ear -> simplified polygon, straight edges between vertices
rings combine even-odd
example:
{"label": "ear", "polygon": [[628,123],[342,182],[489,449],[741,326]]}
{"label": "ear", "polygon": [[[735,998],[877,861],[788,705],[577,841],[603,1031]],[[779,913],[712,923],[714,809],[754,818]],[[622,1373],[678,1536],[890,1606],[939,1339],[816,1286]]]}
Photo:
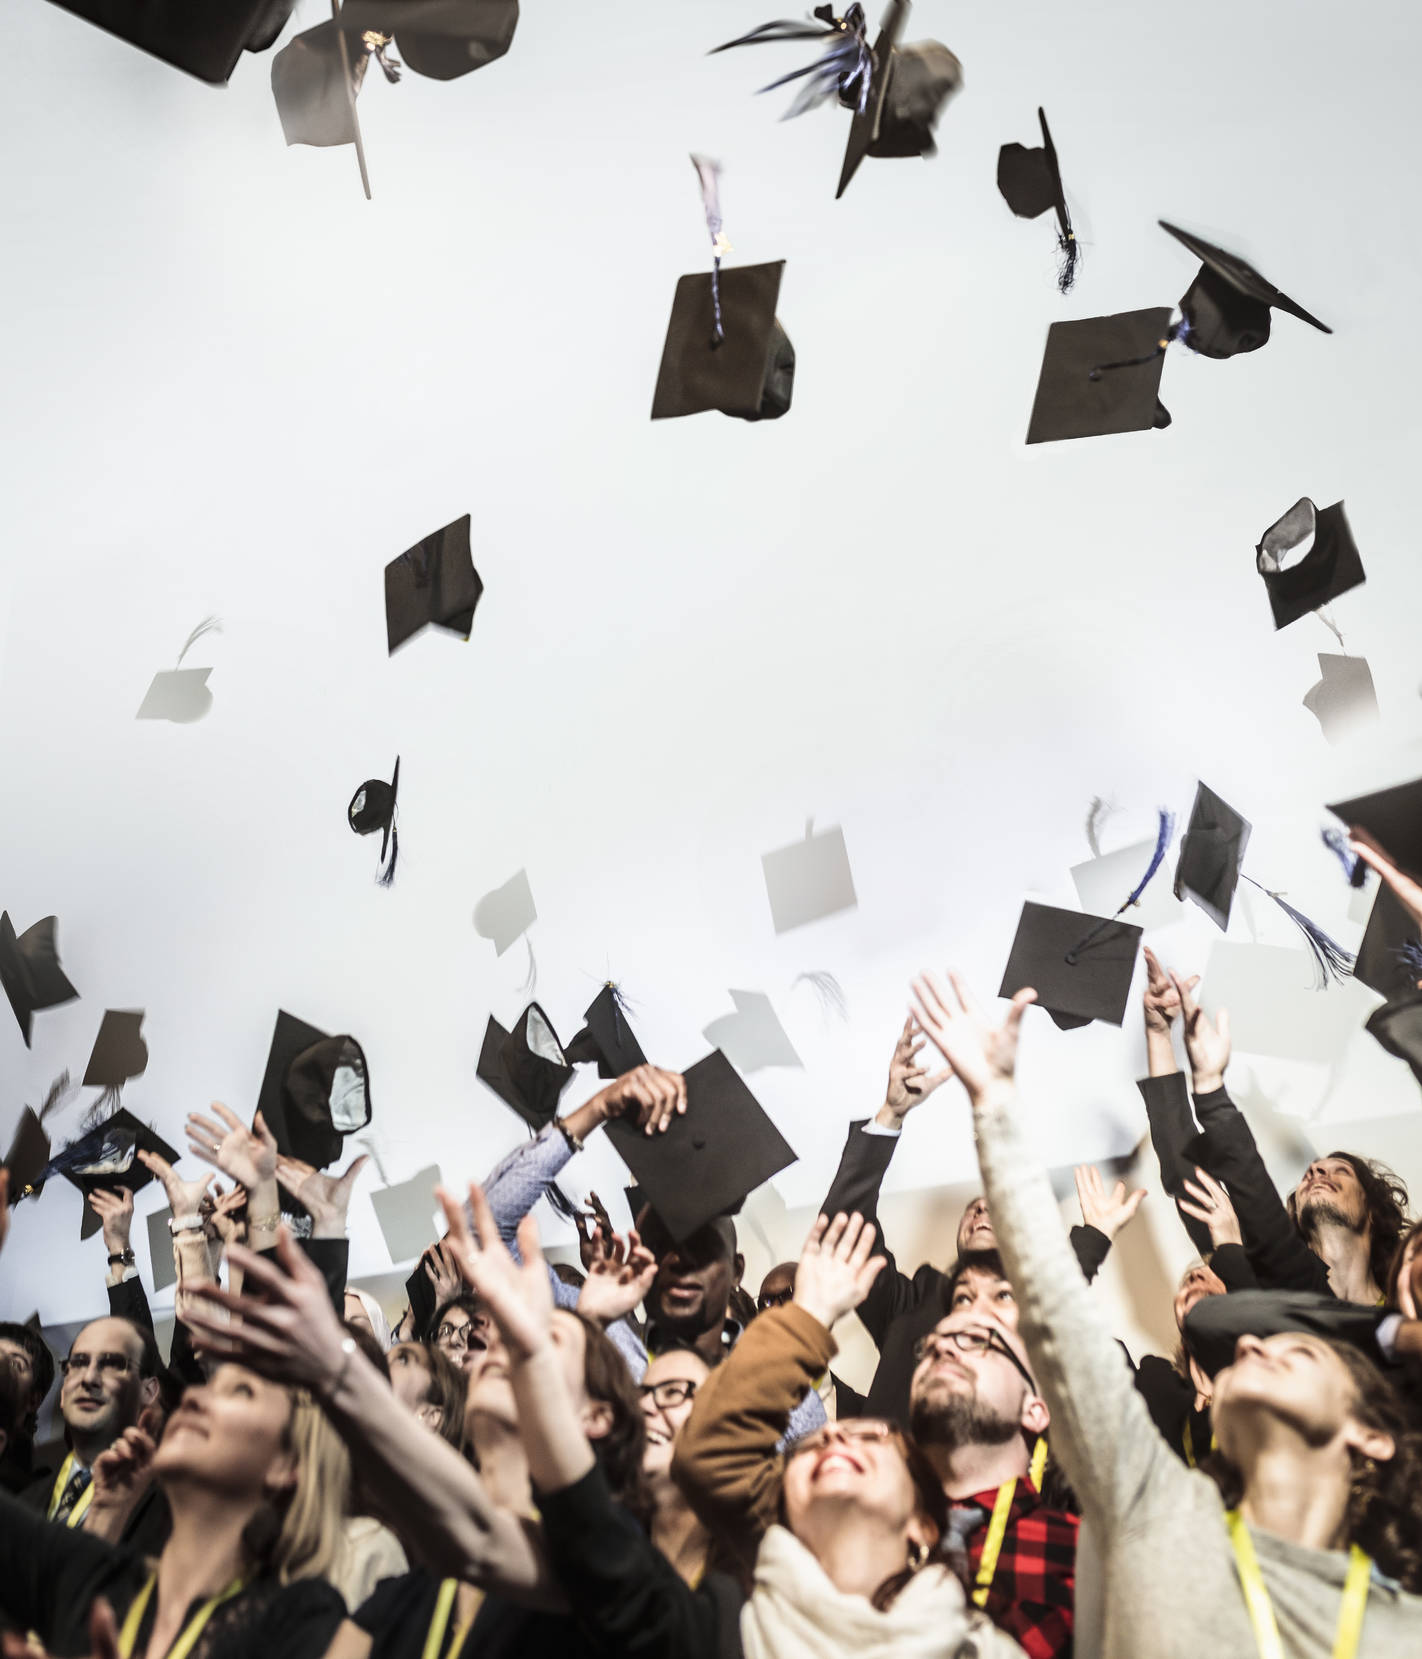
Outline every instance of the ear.
{"label": "ear", "polygon": [[141,1410],[156,1404],[160,1398],[160,1386],[157,1378],[143,1378],[140,1384],[139,1398]]}
{"label": "ear", "polygon": [[907,1540],[912,1544],[921,1544],[930,1551],[938,1544],[940,1533],[932,1519],[921,1511],[917,1511],[910,1519],[907,1529]]}
{"label": "ear", "polygon": [[742,1253],[737,1252],[732,1259],[732,1283],[736,1288],[741,1285],[745,1270],[745,1259]]}
{"label": "ear", "polygon": [[1033,1436],[1040,1436],[1047,1433],[1050,1423],[1050,1415],[1045,1401],[1036,1395],[1028,1394],[1024,1399],[1021,1415],[1021,1425],[1024,1431]]}
{"label": "ear", "polygon": [[584,1409],[581,1420],[581,1427],[585,1437],[590,1441],[605,1438],[611,1431],[613,1424],[613,1415],[611,1407],[604,1401],[590,1400]]}
{"label": "ear", "polygon": [[1345,1443],[1362,1457],[1378,1462],[1389,1462],[1396,1455],[1396,1445],[1393,1436],[1384,1430],[1372,1428],[1350,1419],[1345,1428]]}
{"label": "ear", "polygon": [[268,1471],[264,1484],[265,1493],[269,1497],[274,1497],[279,1494],[292,1491],[297,1484],[299,1471],[296,1456],[291,1453],[284,1453],[274,1461]]}

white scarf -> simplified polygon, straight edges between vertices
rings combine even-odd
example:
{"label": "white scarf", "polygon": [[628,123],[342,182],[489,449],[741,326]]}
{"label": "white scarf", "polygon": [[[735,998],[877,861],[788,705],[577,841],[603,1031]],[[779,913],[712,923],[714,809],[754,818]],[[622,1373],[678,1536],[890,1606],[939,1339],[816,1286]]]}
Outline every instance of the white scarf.
{"label": "white scarf", "polygon": [[874,1609],[866,1598],[838,1591],[810,1552],[786,1529],[776,1524],[767,1531],[757,1556],[753,1592],[741,1614],[741,1633],[745,1659],[897,1659],[1021,1659],[1021,1648],[967,1605],[961,1585],[944,1567],[930,1566],[918,1572],[884,1613]]}

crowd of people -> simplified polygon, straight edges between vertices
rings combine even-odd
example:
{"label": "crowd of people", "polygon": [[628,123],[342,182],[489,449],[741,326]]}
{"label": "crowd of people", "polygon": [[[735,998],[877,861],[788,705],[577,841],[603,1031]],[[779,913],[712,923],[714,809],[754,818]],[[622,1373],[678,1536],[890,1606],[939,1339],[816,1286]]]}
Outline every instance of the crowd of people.
{"label": "crowd of people", "polygon": [[[83,1326],[58,1364],[33,1325],[0,1323],[0,1604],[7,1652],[116,1659],[487,1659],[546,1654],[678,1659],[997,1658],[1199,1659],[1199,1654],[1410,1659],[1422,1648],[1422,1235],[1398,1177],[1357,1149],[1316,1158],[1281,1196],[1229,1091],[1230,1028],[1147,951],[1145,1112],[1163,1183],[1199,1251],[1174,1296],[1179,1345],[1172,1355],[1129,1355],[1090,1285],[1144,1196],[1078,1169],[1081,1224],[1068,1234],[1018,1096],[1014,1060],[1029,989],[994,1019],[956,976],[916,978],[880,1107],[850,1128],[838,1171],[797,1262],[775,1266],[750,1298],[732,1214],[679,1237],[648,1205],[626,1236],[588,1224],[581,1273],[546,1263],[530,1212],[588,1136],[613,1119],[655,1130],[687,1106],[681,1077],[644,1063],[505,1158],[464,1199],[440,1191],[447,1230],[421,1261],[399,1320],[346,1281],[345,1214],[360,1159],[338,1177],[282,1155],[266,1126],[218,1106],[188,1119],[188,1143],[230,1186],[139,1152],[168,1197],[177,1281],[174,1338],[164,1359],[130,1245],[132,1191],[94,1191],[108,1261],[107,1310]],[[943,1264],[897,1262],[878,1224],[879,1187],[914,1112],[964,1108],[972,1111],[984,1192],[965,1209]],[[856,1310],[880,1357],[865,1395],[835,1375],[835,1325]],[[57,1371],[63,1457],[45,1465],[34,1442]],[[1372,850],[1365,855],[1422,927],[1422,891]],[[283,1187],[312,1218],[299,1241],[281,1220]],[[0,1173],[0,1248],[9,1228]]]}

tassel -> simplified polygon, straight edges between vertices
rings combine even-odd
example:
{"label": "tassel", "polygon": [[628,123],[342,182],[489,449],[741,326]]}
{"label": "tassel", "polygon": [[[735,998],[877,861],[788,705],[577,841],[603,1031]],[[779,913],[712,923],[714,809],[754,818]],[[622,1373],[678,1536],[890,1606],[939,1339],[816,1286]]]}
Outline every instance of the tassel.
{"label": "tassel", "polygon": [[1179,325],[1173,325],[1158,342],[1154,350],[1136,357],[1096,365],[1088,372],[1088,379],[1094,382],[1100,380],[1102,373],[1133,366],[1139,366],[1153,362],[1156,358],[1164,355],[1170,345],[1179,335]]}
{"label": "tassel", "polygon": [[546,1190],[546,1195],[554,1211],[569,1220],[576,1222],[582,1214],[582,1210],[571,1201],[555,1181],[550,1183]]}
{"label": "tassel", "polygon": [[1159,869],[1173,838],[1175,825],[1175,814],[1161,807],[1158,811],[1158,827],[1156,844],[1149,864],[1144,874],[1123,904],[1110,917],[1103,920],[1066,953],[1065,960],[1069,966],[1076,966],[1082,951],[1102,934],[1127,910],[1136,905],[1148,885]]}
{"label": "tassel", "polygon": [[1320,977],[1317,989],[1326,990],[1331,981],[1341,982],[1352,975],[1356,959],[1355,954],[1347,952],[1312,920],[1286,902],[1280,894],[1269,890],[1249,876],[1243,878],[1264,892],[1296,925],[1307,941]]}
{"label": "tassel", "polygon": [[693,153],[691,159],[699,179],[704,211],[713,249],[712,291],[714,320],[713,334],[710,344],[713,349],[720,345],[725,337],[721,307],[719,280],[721,258],[732,250],[723,230],[723,221],[719,204],[719,187],[720,163]]}
{"label": "tassel", "polygon": [[1338,858],[1351,887],[1360,888],[1364,883],[1368,868],[1362,860],[1351,851],[1346,832],[1328,826],[1320,831],[1323,844]]}
{"label": "tassel", "polygon": [[182,662],[188,651],[200,638],[209,633],[223,631],[220,619],[214,616],[209,616],[202,621],[190,634],[177,659],[177,666],[181,666]]}
{"label": "tassel", "polygon": [[1412,980],[1422,988],[1422,941],[1410,940],[1403,944],[1395,953],[1400,965],[1405,968]]}
{"label": "tassel", "polygon": [[51,1158],[35,1184],[39,1185],[53,1177],[102,1163],[114,1163],[116,1173],[129,1169],[132,1165],[135,1142],[134,1132],[125,1126],[115,1129],[105,1119],[88,1128],[87,1123],[78,1138],[69,1142]]}
{"label": "tassel", "polygon": [[368,1152],[375,1167],[379,1178],[383,1186],[388,1188],[392,1183],[377,1144],[373,1137],[357,1137],[358,1144],[362,1146]]}
{"label": "tassel", "polygon": [[1057,281],[1059,292],[1064,295],[1070,294],[1075,284],[1077,268],[1080,257],[1079,243],[1069,225],[1067,230],[1058,236],[1058,249],[1059,255]]}
{"label": "tassel", "polygon": [[390,847],[388,859],[377,877],[378,885],[387,888],[393,883],[398,855],[398,832],[392,821],[390,836]]}
{"label": "tassel", "polygon": [[400,82],[402,66],[399,61],[389,55],[389,48],[393,42],[393,35],[385,35],[373,30],[367,30],[362,33],[361,43],[368,56],[373,56],[383,72],[388,83],[393,84]]}
{"label": "tassel", "polygon": [[69,1071],[65,1070],[53,1083],[38,1113],[38,1119],[42,1125],[50,1114],[61,1106],[72,1091]]}
{"label": "tassel", "polygon": [[804,77],[808,81],[782,119],[792,119],[831,97],[862,115],[867,107],[874,66],[863,5],[853,3],[842,18],[836,18],[830,5],[815,8],[814,16],[824,27],[784,20],[764,25],[743,36],[712,49],[712,54],[748,44],[806,39],[830,42],[819,61],[786,75],[759,89],[762,94]]}
{"label": "tassel", "polygon": [[827,1024],[832,1016],[842,1023],[846,1023],[848,1019],[847,999],[837,979],[828,971],[807,971],[798,974],[792,984],[792,988],[803,982],[808,984],[818,998],[823,1018]]}
{"label": "tassel", "polygon": [[1098,858],[1102,856],[1099,838],[1100,830],[1113,807],[1100,796],[1094,796],[1091,801],[1086,822],[1085,831],[1089,848],[1093,856]]}

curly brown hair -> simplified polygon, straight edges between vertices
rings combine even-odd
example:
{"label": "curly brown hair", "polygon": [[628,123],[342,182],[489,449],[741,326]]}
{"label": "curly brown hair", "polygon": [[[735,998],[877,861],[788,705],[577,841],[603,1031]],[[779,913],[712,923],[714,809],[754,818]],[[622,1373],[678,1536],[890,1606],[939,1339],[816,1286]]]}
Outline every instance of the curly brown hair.
{"label": "curly brown hair", "polygon": [[[1377,1285],[1384,1286],[1402,1236],[1409,1226],[1409,1195],[1405,1182],[1382,1162],[1344,1151],[1332,1151],[1327,1157],[1345,1161],[1353,1171],[1362,1189],[1370,1228],[1369,1266],[1371,1275]],[[1295,1193],[1290,1193],[1287,1206],[1291,1220],[1302,1232]]]}
{"label": "curly brown hair", "polygon": [[1389,1308],[1396,1309],[1399,1305],[1398,1298],[1403,1267],[1408,1251],[1422,1236],[1422,1221],[1416,1221],[1400,1237],[1384,1286],[1386,1303]]}
{"label": "curly brown hair", "polygon": [[[1361,1424],[1389,1435],[1395,1444],[1392,1458],[1375,1460],[1355,1455],[1344,1522],[1345,1541],[1365,1549],[1386,1575],[1396,1578],[1407,1592],[1422,1593],[1422,1434],[1417,1433],[1401,1394],[1366,1355],[1349,1343],[1320,1339],[1348,1370],[1355,1389],[1352,1413]],[[1242,1495],[1243,1483],[1239,1469],[1216,1451],[1201,1465],[1217,1482],[1227,1507],[1236,1507]]]}

